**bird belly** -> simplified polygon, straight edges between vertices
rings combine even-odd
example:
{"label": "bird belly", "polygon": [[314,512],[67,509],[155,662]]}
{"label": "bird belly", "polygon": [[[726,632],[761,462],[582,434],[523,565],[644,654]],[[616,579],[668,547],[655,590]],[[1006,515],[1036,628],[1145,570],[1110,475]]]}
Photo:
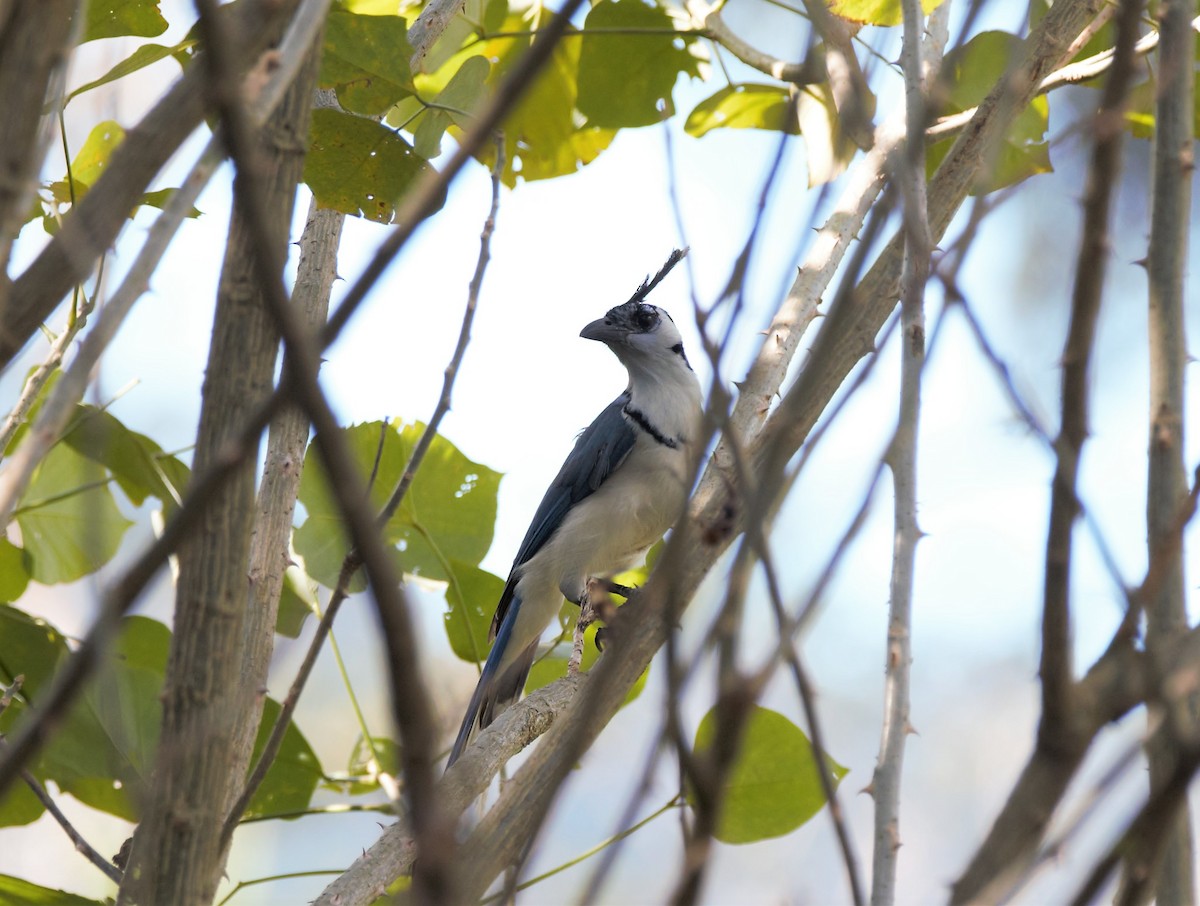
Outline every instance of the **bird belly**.
{"label": "bird belly", "polygon": [[638,457],[636,463],[627,462],[598,489],[574,508],[544,548],[529,564],[543,558],[546,580],[553,580],[564,597],[578,602],[589,577],[608,577],[641,563],[647,551],[675,521],[686,499],[686,460],[682,451],[652,448],[633,451],[630,458]]}

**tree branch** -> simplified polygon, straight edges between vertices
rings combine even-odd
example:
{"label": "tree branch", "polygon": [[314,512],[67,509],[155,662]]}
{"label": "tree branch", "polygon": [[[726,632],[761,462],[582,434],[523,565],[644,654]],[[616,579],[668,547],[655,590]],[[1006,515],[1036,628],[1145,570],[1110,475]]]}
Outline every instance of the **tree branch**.
{"label": "tree branch", "polygon": [[[1147,502],[1147,542],[1151,553],[1164,542],[1182,547],[1182,531],[1175,517],[1188,494],[1184,455],[1185,374],[1187,362],[1184,298],[1193,159],[1193,63],[1195,38],[1191,28],[1195,0],[1170,0],[1158,8],[1160,44],[1158,58],[1151,220],[1147,268],[1149,287],[1150,430]],[[1158,839],[1161,846],[1134,849],[1126,863],[1125,883],[1154,891],[1159,906],[1186,906],[1195,902],[1190,809],[1184,796],[1177,811],[1158,814],[1169,830]],[[1155,595],[1145,602],[1147,648],[1152,651],[1187,629],[1184,558],[1178,555],[1168,565]],[[1181,756],[1177,736],[1194,731],[1193,707],[1185,704],[1165,720],[1148,742],[1151,795],[1156,795],[1172,786]],[[1152,867],[1159,862],[1156,878]]]}
{"label": "tree branch", "polygon": [[44,128],[43,113],[49,99],[57,92],[51,90],[56,73],[61,78],[65,73],[67,60],[74,42],[73,19],[79,5],[77,0],[20,0],[0,10],[0,123],[4,123],[6,139],[0,145],[0,344],[4,342],[11,285],[7,272],[12,246],[21,229],[35,192],[40,166],[50,133]]}
{"label": "tree branch", "polygon": [[[7,366],[42,322],[48,318],[71,287],[85,280],[98,257],[111,245],[154,176],[202,120],[204,109],[204,64],[198,59],[115,149],[101,176],[63,221],[61,229],[13,284],[7,307],[0,308],[0,371]],[[231,49],[237,73],[244,73],[254,64],[262,50],[277,40],[299,0],[248,0],[221,8],[234,44]],[[36,2],[39,16],[45,14]]]}

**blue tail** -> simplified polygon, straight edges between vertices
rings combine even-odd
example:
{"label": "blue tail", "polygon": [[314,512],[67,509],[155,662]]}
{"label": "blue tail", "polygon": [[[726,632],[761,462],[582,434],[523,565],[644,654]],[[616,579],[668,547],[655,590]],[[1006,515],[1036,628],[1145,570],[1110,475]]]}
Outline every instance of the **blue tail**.
{"label": "blue tail", "polygon": [[454,764],[467,746],[475,730],[485,728],[506,709],[520,698],[536,653],[538,640],[536,639],[506,665],[502,672],[499,668],[507,651],[521,602],[519,598],[513,597],[496,634],[494,643],[484,665],[479,681],[470,701],[458,735],[448,758],[447,768]]}

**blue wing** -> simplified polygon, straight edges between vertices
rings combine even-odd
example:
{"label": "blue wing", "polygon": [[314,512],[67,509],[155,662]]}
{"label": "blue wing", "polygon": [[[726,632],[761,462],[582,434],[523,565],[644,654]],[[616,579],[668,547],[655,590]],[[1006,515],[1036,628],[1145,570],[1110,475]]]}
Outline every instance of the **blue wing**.
{"label": "blue wing", "polygon": [[[621,412],[630,397],[624,393],[602,411],[583,432],[541,501],[513,563],[514,569],[530,560],[547,542],[572,508],[599,488],[611,473],[617,469],[629,454],[636,439],[636,432]],[[493,638],[504,619],[512,600],[515,580],[511,577],[498,604],[492,625]]]}
{"label": "blue wing", "polygon": [[[630,453],[637,435],[621,413],[629,397],[623,394],[599,414],[580,436],[540,504],[514,561],[514,569],[528,561],[545,545],[571,508],[597,490]],[[517,576],[511,574],[497,606],[490,633],[494,641],[449,757],[448,766],[454,763],[465,748],[476,727],[487,727],[496,716],[520,697],[537,649],[536,639],[522,651],[514,653],[505,661],[521,601],[516,596]]]}

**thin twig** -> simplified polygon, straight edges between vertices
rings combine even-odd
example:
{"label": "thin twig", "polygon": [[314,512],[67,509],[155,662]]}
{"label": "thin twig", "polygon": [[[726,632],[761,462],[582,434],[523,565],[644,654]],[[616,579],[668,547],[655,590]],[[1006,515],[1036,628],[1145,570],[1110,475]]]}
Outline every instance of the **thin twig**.
{"label": "thin twig", "polygon": [[874,840],[871,902],[880,906],[895,903],[897,866],[900,847],[900,797],[905,743],[910,730],[910,667],[912,659],[912,610],[916,549],[922,534],[917,520],[918,446],[922,374],[926,357],[924,295],[932,248],[927,213],[923,132],[926,118],[926,80],[921,51],[924,16],[918,0],[903,0],[903,42],[901,56],[905,85],[906,142],[897,164],[897,182],[901,190],[905,246],[901,285],[901,369],[899,413],[896,431],[885,458],[893,476],[894,510],[893,559],[890,586],[885,669],[884,708],[878,760],[871,782],[874,805]]}
{"label": "thin twig", "polygon": [[[29,770],[21,769],[20,776],[34,795],[60,826],[71,840],[76,849],[113,881],[119,884],[121,879],[120,871],[94,849],[71,823],[57,805],[41,783]],[[20,690],[24,682],[24,674],[16,676],[0,695],[0,714],[4,713]],[[6,740],[0,734],[0,752],[6,748]]]}
{"label": "thin twig", "polygon": [[1042,648],[1039,671],[1042,684],[1042,710],[1038,743],[1052,747],[1068,732],[1074,676],[1071,647],[1070,584],[1074,524],[1077,514],[1076,481],[1082,449],[1088,430],[1089,366],[1109,254],[1109,210],[1120,167],[1124,106],[1130,77],[1141,5],[1137,0],[1123,0],[1118,22],[1114,62],[1094,121],[1095,139],[1083,203],[1084,231],[1077,259],[1070,322],[1063,354],[1060,433],[1056,443],[1057,459],[1052,488],[1046,555],[1042,621]]}
{"label": "thin twig", "polygon": [[23,780],[34,795],[64,831],[73,844],[75,849],[112,881],[118,884],[122,881],[122,874],[115,866],[92,847],[59,808],[53,799],[34,775],[26,769],[22,769],[20,773]]}

